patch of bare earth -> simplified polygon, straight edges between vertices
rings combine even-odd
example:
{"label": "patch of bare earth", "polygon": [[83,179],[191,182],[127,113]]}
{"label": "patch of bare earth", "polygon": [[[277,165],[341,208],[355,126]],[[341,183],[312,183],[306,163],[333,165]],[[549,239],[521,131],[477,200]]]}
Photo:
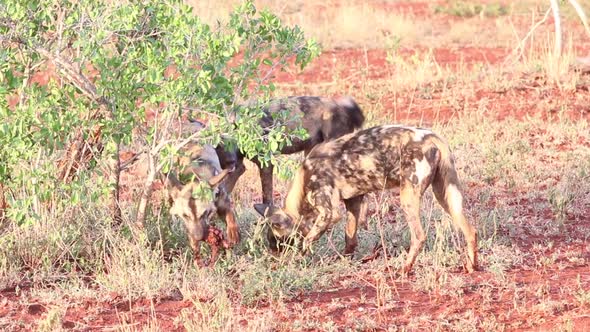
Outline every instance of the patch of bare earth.
{"label": "patch of bare earth", "polygon": [[3,290],[0,295],[0,329],[20,330],[24,331],[30,330],[46,317],[49,311],[56,306],[62,307],[64,314],[60,319],[62,328],[86,331],[99,331],[117,327],[122,329],[127,328],[137,329],[142,327],[149,321],[156,322],[157,328],[164,331],[183,331],[174,321],[182,309],[190,307],[192,302],[176,297],[149,300],[145,299],[131,302],[123,299],[116,294],[111,294],[110,299],[103,301],[98,301],[94,299],[68,299],[67,294],[57,303],[47,302],[29,295],[30,287],[26,286],[17,290],[13,289]]}
{"label": "patch of bare earth", "polygon": [[[587,238],[590,233],[590,206],[585,206],[578,214],[566,214],[561,233],[547,235],[531,232],[525,223],[518,232],[512,232],[502,227],[498,230],[509,238],[513,247],[527,253],[523,262],[504,272],[501,279],[484,265],[481,271],[468,275],[459,270],[448,273],[461,281],[452,294],[440,289],[427,292],[417,289],[415,274],[400,282],[398,276],[381,281],[361,268],[354,279],[365,286],[349,286],[350,276],[334,280],[329,290],[304,292],[278,306],[267,304],[252,308],[240,307],[245,317],[272,311],[277,320],[295,322],[304,319],[321,323],[332,322],[337,329],[351,328],[385,330],[395,325],[417,330],[437,326],[447,330],[459,329],[465,321],[480,328],[516,330],[549,330],[562,327],[575,331],[590,331],[590,303],[582,303],[576,295],[581,291],[590,292],[590,245]],[[458,118],[476,109],[484,115],[500,120],[513,119],[524,122],[529,116],[538,116],[548,121],[564,117],[574,120],[590,120],[590,91],[587,78],[574,87],[562,88],[546,83],[543,78],[530,75],[510,78],[520,82],[507,88],[492,89],[476,84],[465,86],[451,94],[448,87],[431,84],[412,91],[385,93],[376,97],[353,95],[365,105],[376,105],[391,121],[428,125]],[[167,331],[185,330],[176,322],[181,310],[193,307],[193,302],[178,296],[129,302],[114,293],[108,300],[73,299],[69,305],[67,295],[56,304],[31,296],[31,290],[42,285],[22,285],[18,288],[5,289],[0,292],[0,329],[29,330],[35,327],[54,305],[65,306],[61,324],[63,328],[90,331],[119,327],[137,329],[155,322],[159,329]],[[351,92],[361,89],[361,81],[396,80],[396,73],[387,61],[388,51],[381,49],[343,49],[326,51],[302,73],[286,71],[275,75],[275,82],[292,94],[316,93],[322,86],[340,82],[338,87]],[[471,47],[432,48],[432,57],[438,65],[454,68],[477,65],[492,66],[501,64],[512,49],[497,47]],[[498,196],[489,199],[491,209],[497,200],[517,208],[515,216],[525,219],[555,219],[554,212],[547,208],[539,209],[539,202],[520,198],[512,199],[510,194],[495,187]],[[431,13],[431,5],[425,2],[400,2],[380,1],[374,3],[386,9],[423,17]],[[127,201],[132,199],[131,187],[141,187],[133,172],[124,175],[123,186],[129,186],[123,195]],[[554,147],[550,141],[538,141],[532,132],[530,139],[534,149],[568,149],[567,145]],[[397,50],[396,56],[408,58],[428,50],[424,47]],[[384,288],[392,293],[385,301],[382,292]],[[590,142],[582,140],[574,144],[590,147]],[[249,325],[246,318],[240,322],[245,327]],[[589,47],[580,47],[580,52],[586,52]],[[545,266],[538,261],[548,261]],[[489,253],[481,252],[483,258]]]}

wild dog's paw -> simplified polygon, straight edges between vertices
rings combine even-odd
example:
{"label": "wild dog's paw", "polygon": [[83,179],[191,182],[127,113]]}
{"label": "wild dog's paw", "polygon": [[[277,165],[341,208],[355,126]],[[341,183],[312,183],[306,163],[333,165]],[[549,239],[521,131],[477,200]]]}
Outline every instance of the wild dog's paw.
{"label": "wild dog's paw", "polygon": [[229,210],[225,217],[226,224],[227,228],[227,247],[223,246],[226,248],[232,247],[239,243],[240,239],[239,228],[237,224],[235,216],[233,210]]}
{"label": "wild dog's paw", "polygon": [[198,269],[207,267],[207,262],[203,261],[203,259],[199,257],[194,259],[193,262],[194,267]]}
{"label": "wild dog's paw", "polygon": [[478,271],[478,267],[477,264],[473,264],[468,257],[467,258],[463,260],[463,267],[466,272],[470,274],[471,273]]}
{"label": "wild dog's paw", "polygon": [[307,239],[304,239],[301,250],[301,254],[304,256],[308,254],[312,254],[313,253],[312,246],[312,241],[311,241],[306,238]]}
{"label": "wild dog's paw", "polygon": [[228,247],[232,247],[239,243],[240,241],[240,237],[239,230],[237,226],[228,225],[227,228],[227,239]]}
{"label": "wild dog's paw", "polygon": [[411,274],[413,268],[413,264],[407,264],[403,267],[402,272],[402,274],[403,276],[407,276]]}
{"label": "wild dog's paw", "polygon": [[477,252],[474,252],[476,253],[470,255],[469,250],[462,255],[463,258],[462,261],[463,270],[470,274],[471,273],[478,271],[478,265]]}

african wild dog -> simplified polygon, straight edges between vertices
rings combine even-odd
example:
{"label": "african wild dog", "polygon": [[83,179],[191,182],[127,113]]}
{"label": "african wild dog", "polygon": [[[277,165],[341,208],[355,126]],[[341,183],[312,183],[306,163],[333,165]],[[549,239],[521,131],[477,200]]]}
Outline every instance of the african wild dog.
{"label": "african wild dog", "polygon": [[[322,142],[337,138],[361,128],[364,122],[364,114],[352,97],[344,97],[337,99],[307,96],[298,96],[272,100],[267,108],[263,110],[265,114],[259,124],[264,128],[269,128],[277,123],[273,116],[277,112],[288,111],[293,121],[283,123],[289,130],[293,130],[300,126],[307,130],[309,137],[305,139],[295,139],[280,151],[284,154],[290,154],[302,151],[306,153],[316,145]],[[221,145],[216,148],[222,168],[235,168],[225,181],[227,192],[231,193],[238,179],[246,170],[243,162],[244,156],[239,150],[227,150]],[[256,159],[251,159],[259,167],[262,189],[262,199],[264,204],[273,204],[273,165],[264,166]],[[236,228],[235,233],[228,232],[228,238],[235,242],[239,241],[239,235]],[[271,247],[276,245],[275,240],[269,230],[268,239]]]}
{"label": "african wild dog", "polygon": [[[337,99],[307,96],[298,96],[272,100],[269,105],[263,110],[265,114],[259,124],[264,128],[269,128],[277,124],[272,114],[288,110],[293,120],[282,124],[292,131],[300,126],[307,130],[310,138],[304,139],[295,139],[281,150],[281,154],[290,154],[303,151],[307,152],[316,145],[322,142],[337,138],[361,128],[364,122],[364,114],[352,97],[344,97]],[[226,182],[228,192],[232,191],[238,178],[246,171],[243,162],[244,156],[239,150],[228,151],[221,145],[216,148],[222,168],[228,168],[235,167],[235,171],[229,176]],[[259,167],[263,194],[263,203],[272,205],[273,197],[273,165],[263,167],[257,159],[251,160]]]}
{"label": "african wild dog", "polygon": [[344,200],[348,215],[345,233],[346,242],[345,253],[352,254],[357,244],[357,223],[361,212],[360,204],[365,194],[399,186],[401,207],[411,230],[411,245],[404,268],[405,273],[410,271],[425,240],[425,236],[420,220],[420,203],[423,193],[431,185],[438,201],[451,216],[455,225],[460,228],[466,238],[468,253],[466,268],[470,272],[477,268],[477,236],[475,228],[467,221],[463,211],[463,199],[451,152],[447,144],[432,132],[425,129],[392,125],[384,125],[352,133],[335,140],[318,145],[309,153],[297,173],[286,198],[283,210],[257,203],[256,210],[270,221],[273,234],[280,239],[285,239],[293,233],[303,235],[303,253],[309,250],[313,241],[318,239],[330,226],[339,221],[338,210],[339,201]]}
{"label": "african wild dog", "polygon": [[[189,180],[187,184],[183,184],[174,173],[170,172],[164,178],[170,205],[170,214],[180,217],[183,221],[186,228],[190,244],[194,254],[195,263],[200,265],[200,242],[208,239],[209,223],[215,213],[227,223],[228,234],[237,234],[237,226],[231,206],[230,198],[222,181],[231,173],[231,169],[222,169],[219,162],[215,149],[209,145],[202,146],[196,143],[191,142],[183,150],[182,156],[178,158],[177,164],[181,167],[180,178]],[[194,194],[198,187],[203,185],[211,190],[212,197],[200,197]],[[211,262],[215,261],[219,248],[212,246]]]}

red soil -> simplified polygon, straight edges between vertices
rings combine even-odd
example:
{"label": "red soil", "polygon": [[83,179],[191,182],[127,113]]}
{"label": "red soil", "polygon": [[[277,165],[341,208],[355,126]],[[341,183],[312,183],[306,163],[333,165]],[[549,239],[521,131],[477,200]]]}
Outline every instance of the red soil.
{"label": "red soil", "polygon": [[[522,270],[512,271],[507,274],[507,279],[516,284],[518,291],[523,293],[516,295],[514,290],[502,290],[500,286],[487,300],[477,290],[494,279],[490,273],[479,272],[475,275],[466,277],[461,288],[462,293],[459,298],[435,291],[428,294],[412,290],[412,283],[416,282],[415,277],[410,277],[407,282],[398,282],[388,285],[394,289],[396,302],[379,305],[376,299],[378,295],[373,286],[340,289],[327,292],[313,292],[297,297],[291,304],[306,303],[308,310],[317,307],[340,326],[353,326],[359,315],[371,312],[376,319],[378,330],[385,330],[392,325],[405,326],[422,313],[443,320],[455,320],[468,316],[462,314],[471,311],[481,324],[481,319],[493,314],[498,318],[497,322],[505,325],[510,330],[526,330],[538,325],[551,327],[560,322],[553,312],[544,313],[528,312],[519,313],[515,310],[515,297],[534,299],[533,293],[541,287],[546,294],[545,301],[558,301],[573,302],[573,295],[560,292],[563,287],[577,289],[576,279],[579,275],[583,285],[590,286],[590,274],[585,266],[558,271],[550,269],[539,271],[526,271]],[[584,310],[567,305],[560,309],[560,314],[566,313],[573,318],[574,326],[581,331],[588,331],[590,319]],[[519,305],[530,309],[540,303],[530,300]],[[425,321],[420,324],[420,328],[429,328],[431,321]],[[295,316],[280,317],[286,320],[297,320]],[[371,276],[361,275],[357,277],[371,281]],[[358,300],[364,296],[368,300],[363,303]],[[554,277],[559,271],[560,278]],[[568,281],[560,282],[561,277]],[[485,301],[491,301],[491,305]]]}
{"label": "red soil", "polygon": [[[144,300],[133,302],[126,301],[116,294],[111,294],[110,300],[99,301],[88,299],[69,304],[62,319],[62,328],[88,331],[100,331],[115,326],[120,326],[126,324],[130,326],[141,326],[151,319],[156,320],[160,331],[184,331],[174,324],[174,320],[183,308],[187,308],[192,305],[191,301],[182,300],[182,296],[178,295],[156,300]],[[28,330],[28,326],[34,326],[52,307],[52,303],[45,303],[35,298],[29,298],[26,294],[28,288],[23,288],[18,293],[13,289],[4,290],[0,294],[0,317],[14,321],[21,322],[22,330]]]}
{"label": "red soil", "polygon": [[[302,73],[297,70],[281,72],[276,73],[273,81],[277,83],[286,83],[290,82],[318,84],[332,82],[336,79],[340,79],[346,81],[350,80],[352,85],[361,78],[368,80],[387,79],[394,78],[395,74],[392,70],[387,61],[388,54],[386,50],[380,49],[342,49],[324,51],[320,57],[312,62]],[[474,64],[474,63],[495,64],[503,60],[512,50],[497,48],[455,47],[457,48],[438,48],[431,50],[435,61],[440,66],[454,66]],[[428,52],[428,48],[420,47],[410,49],[401,49],[396,52],[395,57],[408,58],[415,54],[424,54]]]}
{"label": "red soil", "polygon": [[[360,274],[354,278],[368,282],[366,287],[347,287],[344,278],[335,282],[331,290],[303,293],[288,302],[287,307],[292,308],[303,303],[309,312],[321,312],[312,318],[320,321],[330,318],[340,327],[353,326],[359,316],[373,317],[377,324],[376,329],[383,330],[394,325],[404,325],[424,313],[442,320],[452,320],[458,317],[468,317],[470,312],[479,319],[493,315],[510,330],[547,330],[563,323],[564,317],[572,320],[574,331],[590,331],[590,308],[575,306],[574,292],[579,288],[590,290],[590,269],[587,264],[581,265],[569,264],[561,270],[557,265],[533,268],[529,262],[506,272],[507,284],[516,285],[508,288],[498,284],[495,277],[487,270],[468,275],[456,270],[450,274],[463,279],[460,290],[463,294],[456,298],[439,290],[428,293],[414,290],[415,276],[411,276],[406,282],[386,282],[394,291],[394,301],[379,303],[374,276]],[[590,92],[587,84],[568,90],[561,90],[534,79],[517,88],[500,91],[489,91],[476,86],[466,88],[459,105],[453,104],[440,88],[432,87],[428,96],[415,92],[382,96],[372,102],[381,104],[387,115],[395,122],[430,124],[437,121],[445,121],[465,115],[466,105],[480,105],[487,114],[498,119],[514,118],[523,121],[530,115],[539,116],[548,121],[562,115],[559,110],[566,105],[569,110],[563,114],[575,120],[590,120]],[[174,331],[184,329],[174,324],[182,309],[193,307],[192,302],[177,294],[167,298],[129,302],[112,293],[111,299],[98,301],[91,299],[72,303],[66,310],[62,325],[67,329],[101,330],[124,323],[138,329],[154,318],[161,330]],[[394,79],[395,73],[387,63],[385,50],[346,49],[326,51],[302,73],[292,72],[277,73],[274,81],[278,83],[316,84],[329,83],[338,78],[347,82],[355,90],[361,77],[368,80]],[[7,289],[0,291],[0,317],[12,321],[21,321],[23,330],[28,329],[46,315],[52,304],[30,296],[31,285],[21,285],[21,290]],[[511,49],[494,48],[458,47],[433,49],[433,55],[438,65],[452,67],[476,64],[493,65],[502,62]],[[585,262],[590,261],[590,247],[586,242],[570,244],[564,235],[543,236],[530,234],[525,227],[522,234],[511,239],[516,248],[532,252],[536,243],[553,241],[553,247],[535,251],[537,255],[556,256],[556,262],[566,261],[565,253],[571,250],[578,252]],[[373,5],[387,10],[426,16],[432,12],[431,4],[426,2],[404,2],[374,1]],[[587,239],[587,232],[590,228],[590,209],[586,209],[586,214],[568,215],[565,224],[568,236],[577,239]],[[535,202],[519,200],[512,203],[519,206],[520,216],[554,218],[549,209],[537,211]],[[529,139],[532,145],[542,149],[554,144],[551,140],[540,140],[532,133]],[[425,48],[401,49],[397,54],[407,58],[417,52],[424,53]],[[39,72],[32,81],[44,85],[53,75]],[[557,301],[555,308],[533,309],[549,301]],[[493,289],[488,298],[478,290],[486,287]],[[281,320],[294,320],[302,318],[287,313]],[[416,329],[429,327],[434,322],[422,321]],[[259,307],[259,312],[274,309],[269,305]],[[582,140],[576,143],[590,147],[590,142]],[[313,89],[306,86],[302,92],[313,93]],[[124,181],[133,182],[133,172]],[[556,149],[570,149],[565,143]],[[538,297],[541,291],[543,300],[539,302]]]}
{"label": "red soil", "polygon": [[[379,0],[363,1],[358,0],[354,2],[347,2],[346,5],[370,6],[380,11],[390,12],[404,15],[425,16],[432,14],[436,5],[441,3],[444,1],[417,2],[395,1],[395,2]],[[317,13],[328,13],[335,12],[342,4],[338,2],[330,1],[324,2],[326,3],[314,5],[317,9]]]}
{"label": "red soil", "polygon": [[[521,120],[529,116],[538,116],[548,121],[564,115],[574,120],[585,119],[590,121],[590,94],[588,85],[581,84],[573,89],[561,89],[545,82],[540,78],[522,76],[514,79],[524,82],[516,87],[495,91],[486,90],[477,86],[466,86],[459,91],[460,95],[450,94],[441,86],[421,86],[422,91],[403,91],[396,93],[382,95],[370,102],[380,106],[392,121],[410,124],[430,125],[435,122],[445,121],[462,116],[477,106],[485,109],[484,114],[501,120],[511,117]],[[314,84],[321,85],[340,80],[344,89],[356,90],[361,88],[360,81],[395,80],[395,71],[386,61],[387,51],[378,49],[371,50],[346,49],[325,52],[302,72],[280,72],[275,75],[275,82],[280,83],[298,82],[303,88],[293,87],[297,94],[313,93]],[[438,66],[453,68],[468,66],[476,64],[488,66],[501,63],[512,50],[500,48],[459,47],[450,49],[433,49],[432,54]],[[427,51],[423,49],[401,49],[396,55],[407,58],[418,52],[422,54]],[[366,101],[363,106],[368,106]],[[562,109],[566,110],[563,115]]]}

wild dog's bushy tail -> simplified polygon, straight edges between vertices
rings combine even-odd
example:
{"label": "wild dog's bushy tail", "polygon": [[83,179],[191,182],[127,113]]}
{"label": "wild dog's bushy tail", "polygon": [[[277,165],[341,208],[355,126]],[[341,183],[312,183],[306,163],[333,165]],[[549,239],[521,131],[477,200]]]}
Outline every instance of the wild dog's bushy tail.
{"label": "wild dog's bushy tail", "polygon": [[303,200],[305,196],[305,186],[307,179],[304,165],[302,165],[297,171],[290,186],[288,193],[285,199],[285,212],[293,217],[298,217],[300,214],[300,208]]}
{"label": "wild dog's bushy tail", "polygon": [[432,184],[433,191],[438,201],[452,218],[454,225],[463,231],[467,244],[467,261],[465,266],[469,272],[477,270],[477,230],[468,222],[463,209],[463,195],[452,155],[448,144],[438,137],[434,135],[428,137],[432,143],[437,147],[440,152],[440,158]]}
{"label": "wild dog's bushy tail", "polygon": [[354,99],[350,96],[346,96],[340,98],[336,100],[336,103],[344,110],[347,115],[350,124],[353,130],[359,129],[363,126],[365,119],[364,115],[361,109]]}
{"label": "wild dog's bushy tail", "polygon": [[448,144],[439,137],[434,134],[428,136],[428,140],[434,144],[440,153],[440,158],[433,181],[433,191],[447,212],[450,207],[449,197],[449,193],[447,193],[449,186],[454,186],[456,190],[460,191],[460,184],[455,166],[453,157]]}

